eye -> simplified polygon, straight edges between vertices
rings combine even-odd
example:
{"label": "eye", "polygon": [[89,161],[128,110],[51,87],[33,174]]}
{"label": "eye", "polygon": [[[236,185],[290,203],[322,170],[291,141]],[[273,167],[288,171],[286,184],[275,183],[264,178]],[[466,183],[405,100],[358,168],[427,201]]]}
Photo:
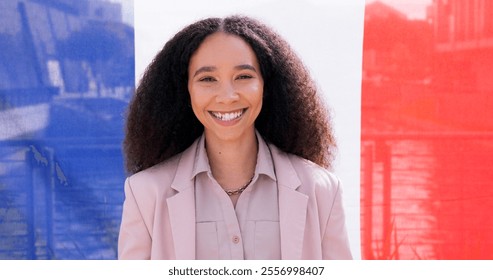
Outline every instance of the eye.
{"label": "eye", "polygon": [[206,76],[201,78],[198,80],[201,82],[211,82],[216,81],[216,79],[210,76]]}
{"label": "eye", "polygon": [[252,76],[247,74],[243,74],[236,77],[238,78],[235,79],[239,80],[246,79],[250,79],[254,77]]}

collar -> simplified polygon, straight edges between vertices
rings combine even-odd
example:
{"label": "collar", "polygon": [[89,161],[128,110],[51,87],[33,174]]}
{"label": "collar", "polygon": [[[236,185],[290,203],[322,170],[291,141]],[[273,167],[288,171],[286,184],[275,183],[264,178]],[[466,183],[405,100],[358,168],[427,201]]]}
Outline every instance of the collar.
{"label": "collar", "polygon": [[[272,180],[277,181],[276,176],[274,169],[272,156],[269,148],[267,144],[263,138],[257,130],[256,133],[258,144],[257,162],[255,170],[255,175],[263,174],[271,178]],[[211,173],[211,170],[205,146],[205,136],[203,133],[198,140],[197,147],[195,153],[195,157],[194,164],[192,172],[192,178],[203,172]]]}

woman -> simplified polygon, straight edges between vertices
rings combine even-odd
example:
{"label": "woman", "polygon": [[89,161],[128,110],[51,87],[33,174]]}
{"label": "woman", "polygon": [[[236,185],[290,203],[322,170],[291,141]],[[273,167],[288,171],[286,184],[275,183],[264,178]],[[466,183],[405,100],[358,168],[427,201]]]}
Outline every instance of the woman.
{"label": "woman", "polygon": [[175,35],[157,55],[147,69],[130,105],[124,147],[127,171],[132,174],[125,182],[125,198],[119,241],[119,259],[351,259],[345,225],[339,180],[328,171],[335,146],[327,112],[305,67],[286,42],[266,26],[251,18],[234,16],[223,19],[211,18],[193,23]]}

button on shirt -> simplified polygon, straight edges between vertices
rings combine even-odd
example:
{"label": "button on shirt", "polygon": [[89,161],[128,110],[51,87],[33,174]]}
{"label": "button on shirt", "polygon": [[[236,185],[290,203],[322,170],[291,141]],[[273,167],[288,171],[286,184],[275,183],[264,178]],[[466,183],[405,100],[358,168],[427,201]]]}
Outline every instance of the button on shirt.
{"label": "button on shirt", "polygon": [[200,140],[196,152],[194,170],[196,210],[196,259],[281,259],[279,218],[278,195],[277,183],[269,147],[257,132],[258,146],[257,163],[253,180],[243,193],[239,197],[235,208],[230,198],[213,177],[211,171],[205,147],[204,135]]}

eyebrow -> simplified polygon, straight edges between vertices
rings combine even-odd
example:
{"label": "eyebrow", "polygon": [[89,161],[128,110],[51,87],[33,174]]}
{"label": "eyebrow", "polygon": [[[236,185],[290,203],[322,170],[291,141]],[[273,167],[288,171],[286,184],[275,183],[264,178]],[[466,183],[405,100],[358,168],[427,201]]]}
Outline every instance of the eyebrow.
{"label": "eyebrow", "polygon": [[251,70],[255,72],[257,72],[256,68],[253,66],[249,64],[242,64],[235,67],[236,70]]}
{"label": "eyebrow", "polygon": [[193,77],[194,77],[200,74],[200,73],[207,72],[212,72],[217,69],[216,67],[212,66],[205,66],[201,67],[195,72]]}
{"label": "eyebrow", "polygon": [[[212,72],[218,69],[214,66],[204,66],[202,67],[201,67],[195,72],[193,77],[205,72]],[[256,72],[257,72],[256,68],[253,66],[249,64],[242,64],[234,67],[235,70],[250,70]]]}

